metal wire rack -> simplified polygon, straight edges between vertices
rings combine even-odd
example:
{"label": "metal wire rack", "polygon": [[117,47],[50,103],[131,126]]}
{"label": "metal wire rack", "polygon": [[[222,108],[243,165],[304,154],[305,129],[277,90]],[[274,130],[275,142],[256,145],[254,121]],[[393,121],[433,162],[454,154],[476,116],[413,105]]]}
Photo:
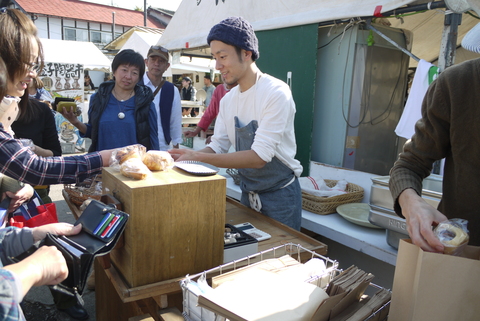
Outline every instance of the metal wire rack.
{"label": "metal wire rack", "polygon": [[[338,262],[315,252],[305,248],[298,244],[288,243],[230,262],[194,275],[188,275],[179,282],[183,293],[183,316],[186,321],[225,321],[227,319],[207,309],[197,306],[199,291],[195,282],[206,282],[213,277],[269,259],[274,258],[278,258],[285,255],[289,255],[302,264],[313,258],[318,258],[324,261],[326,268],[325,273],[313,276],[306,282],[318,285],[324,288],[323,284],[327,284],[338,274],[343,271],[338,268]],[[388,311],[389,302],[370,315],[365,321],[385,321]],[[381,287],[372,283],[370,286],[381,289]],[[387,313],[382,313],[382,311],[387,311]]]}

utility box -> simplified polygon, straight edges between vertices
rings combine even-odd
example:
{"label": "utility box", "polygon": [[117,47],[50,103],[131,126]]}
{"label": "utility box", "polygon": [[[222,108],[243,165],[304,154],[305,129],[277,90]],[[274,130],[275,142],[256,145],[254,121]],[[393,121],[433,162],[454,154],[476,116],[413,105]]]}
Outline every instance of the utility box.
{"label": "utility box", "polygon": [[153,172],[152,176],[145,180],[134,180],[125,176],[111,168],[103,168],[102,181],[104,193],[113,195],[123,204],[123,211],[131,215],[124,233],[124,246],[111,251],[111,261],[131,288],[167,280],[203,271],[219,265],[223,263],[225,217],[226,207],[226,179],[221,175],[205,176],[195,176],[176,168],[166,171]]}
{"label": "utility box", "polygon": [[[370,32],[364,24],[356,24],[348,29],[346,24],[333,27],[320,27],[318,33],[317,70],[313,124],[311,160],[318,162],[380,175],[387,175],[396,160],[405,140],[397,137],[394,131],[404,109],[406,94],[409,56],[374,32]],[[406,49],[409,42],[406,36],[406,31],[379,25],[374,26],[401,47]]]}

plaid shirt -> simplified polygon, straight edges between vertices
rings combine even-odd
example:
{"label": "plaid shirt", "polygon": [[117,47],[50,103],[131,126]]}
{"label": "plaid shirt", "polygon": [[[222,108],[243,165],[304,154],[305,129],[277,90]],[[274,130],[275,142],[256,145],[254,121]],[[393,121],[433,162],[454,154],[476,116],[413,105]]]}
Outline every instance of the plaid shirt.
{"label": "plaid shirt", "polygon": [[29,147],[24,147],[20,141],[13,139],[8,133],[3,130],[3,126],[0,123],[0,173],[18,180],[22,182],[34,185],[47,185],[69,183],[77,183],[100,172],[102,167],[102,160],[99,153],[92,153],[84,155],[61,157],[42,157],[38,156],[31,151]]}

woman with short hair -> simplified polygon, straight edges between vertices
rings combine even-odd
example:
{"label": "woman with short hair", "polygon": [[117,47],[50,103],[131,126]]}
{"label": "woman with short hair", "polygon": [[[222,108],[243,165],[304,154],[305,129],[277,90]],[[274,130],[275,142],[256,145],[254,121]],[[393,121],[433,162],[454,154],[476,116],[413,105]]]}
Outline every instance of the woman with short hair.
{"label": "woman with short hair", "polygon": [[88,114],[89,118],[88,123],[82,123],[72,111],[68,111],[64,108],[62,115],[79,129],[81,136],[91,138],[92,142],[89,152],[120,147],[140,143],[148,149],[159,150],[157,115],[151,89],[138,83],[145,72],[145,64],[143,56],[137,52],[127,48],[116,55],[112,63],[114,79],[103,83],[98,87],[98,91],[91,96]]}

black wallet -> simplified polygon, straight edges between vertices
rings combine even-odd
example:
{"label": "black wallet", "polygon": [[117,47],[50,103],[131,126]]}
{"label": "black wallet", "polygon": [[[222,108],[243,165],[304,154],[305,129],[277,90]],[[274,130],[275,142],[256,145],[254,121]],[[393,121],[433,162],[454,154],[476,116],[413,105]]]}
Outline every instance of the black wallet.
{"label": "black wallet", "polygon": [[[113,249],[125,228],[127,222],[129,218],[128,214],[116,209],[114,205],[108,205],[96,200],[92,200],[75,223],[75,225],[82,223],[82,230],[78,235],[64,236],[59,236],[48,233],[45,239],[37,247],[44,245],[51,246],[56,246],[65,258],[69,271],[68,277],[58,285],[52,286],[54,289],[67,294],[77,296],[82,295],[85,287],[89,272],[93,264],[95,257],[109,253]],[[15,259],[19,260],[31,254],[34,251],[30,250]]]}

